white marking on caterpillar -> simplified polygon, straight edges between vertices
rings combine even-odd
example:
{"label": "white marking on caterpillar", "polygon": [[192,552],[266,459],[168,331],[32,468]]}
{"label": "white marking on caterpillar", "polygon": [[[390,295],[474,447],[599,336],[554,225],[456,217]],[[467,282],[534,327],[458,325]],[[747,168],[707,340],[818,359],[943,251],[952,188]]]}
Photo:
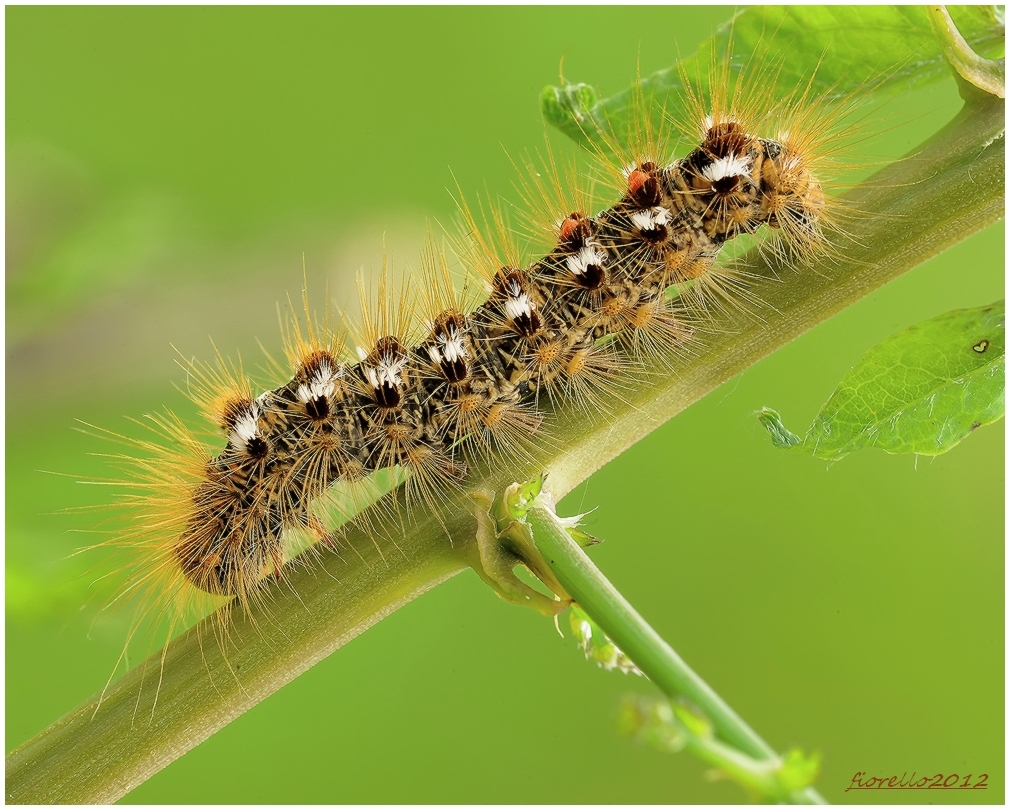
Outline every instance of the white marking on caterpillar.
{"label": "white marking on caterpillar", "polygon": [[443,358],[451,364],[468,358],[463,338],[454,328],[444,333],[436,334],[436,344],[428,347],[428,353],[434,363],[440,364]]}
{"label": "white marking on caterpillar", "polygon": [[296,396],[303,403],[308,403],[309,401],[332,395],[335,389],[335,381],[340,377],[340,371],[334,369],[326,360],[320,362],[319,366],[313,374],[308,383],[302,383],[297,390]]}
{"label": "white marking on caterpillar", "polygon": [[606,252],[600,246],[590,243],[579,250],[575,255],[566,257],[566,265],[569,271],[578,278],[585,274],[589,266],[600,266],[606,262],[608,257]]}
{"label": "white marking on caterpillar", "polygon": [[260,413],[258,400],[251,403],[245,411],[235,419],[234,425],[229,434],[229,439],[232,444],[244,451],[252,440],[258,437],[259,431],[258,420]]}
{"label": "white marking on caterpillar", "polygon": [[641,231],[651,231],[671,223],[671,216],[668,210],[660,206],[653,208],[638,212],[633,213],[630,218],[634,227]]}
{"label": "white marking on caterpillar", "polygon": [[398,357],[391,357],[384,354],[375,366],[369,366],[364,363],[369,354],[360,347],[356,347],[357,352],[362,361],[362,368],[367,380],[374,388],[378,389],[386,385],[393,388],[399,388],[402,384],[401,374],[408,361],[406,356]]}
{"label": "white marking on caterpillar", "polygon": [[516,279],[508,279],[505,291],[507,297],[504,304],[505,315],[512,320],[516,320],[524,317],[531,318],[534,310],[534,307],[527,294]]}
{"label": "white marking on caterpillar", "polygon": [[728,177],[738,177],[746,174],[750,169],[750,159],[745,156],[740,156],[732,153],[725,157],[717,159],[711,164],[702,170],[702,175],[710,182],[714,183]]}
{"label": "white marking on caterpillar", "polygon": [[[584,408],[609,393],[609,380],[642,356],[663,361],[686,343],[692,331],[679,320],[689,294],[703,306],[747,292],[733,274],[712,268],[721,243],[764,224],[779,230],[785,249],[798,253],[812,246],[826,201],[812,169],[811,141],[799,134],[795,148],[768,141],[720,112],[704,118],[707,129],[695,160],[658,161],[647,154],[667,154],[664,143],[638,144],[610,169],[627,179],[618,201],[586,217],[595,203],[576,189],[570,198],[555,167],[548,178],[562,200],[554,209],[550,189],[536,185],[530,194],[553,206],[533,225],[557,238],[548,255],[529,264],[512,244],[503,218],[493,216],[494,235],[485,238],[467,212],[466,240],[476,246],[463,263],[479,272],[488,300],[466,307],[453,290],[447,272],[429,270],[424,343],[399,342],[414,330],[386,298],[387,281],[380,281],[378,307],[363,299],[362,347],[354,346],[360,365],[340,364],[333,353],[344,341],[343,329],[309,324],[308,340],[295,328],[287,348],[299,366],[293,380],[250,401],[251,393],[240,369],[210,375],[199,403],[229,435],[230,448],[208,463],[194,441],[194,460],[185,470],[191,480],[176,484],[174,467],[153,482],[169,493],[150,499],[154,512],[170,499],[183,505],[167,514],[155,561],[178,589],[191,585],[213,596],[236,596],[243,606],[257,599],[257,585],[268,568],[279,569],[287,553],[283,532],[289,527],[308,529],[314,543],[330,536],[309,510],[312,500],[338,481],[351,483],[374,471],[398,465],[410,471],[405,498],[437,503],[443,484],[465,474],[464,458],[473,450],[492,458],[520,454],[540,429],[539,398],[544,392]],[[707,183],[735,189],[733,204],[715,205],[696,190]],[[346,412],[331,413],[332,398],[341,394],[341,381],[355,377]],[[767,183],[738,185],[737,177],[751,177],[760,161],[770,161]],[[657,294],[667,285],[690,281],[682,303]],[[414,356],[430,358],[439,369],[411,377]],[[615,356],[596,359],[594,343],[604,337]],[[229,510],[235,521],[216,530],[212,517]],[[445,261],[429,246],[428,264]],[[659,251],[659,242],[671,242],[675,250]],[[321,423],[306,431],[305,418]],[[690,116],[697,122],[706,111],[699,109]],[[233,535],[242,543],[221,544]],[[566,300],[555,309],[553,296]]]}

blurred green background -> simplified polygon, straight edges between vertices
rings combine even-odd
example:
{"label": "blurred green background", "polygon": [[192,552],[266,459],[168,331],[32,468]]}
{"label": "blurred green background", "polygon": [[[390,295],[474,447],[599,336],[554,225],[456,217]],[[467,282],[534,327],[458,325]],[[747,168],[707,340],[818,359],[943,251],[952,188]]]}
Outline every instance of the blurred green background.
{"label": "blurred green background", "polygon": [[[7,8],[6,749],[16,747],[103,686],[121,650],[129,618],[99,610],[115,583],[96,582],[94,555],[70,556],[101,517],[74,509],[108,501],[108,491],[76,482],[105,475],[109,442],[80,431],[76,420],[137,435],[128,418],[168,407],[190,415],[174,353],[210,359],[215,346],[255,367],[262,345],[278,350],[277,305],[300,290],[303,262],[311,288],[349,302],[357,268],[378,268],[384,243],[395,264],[416,259],[426,217],[451,222],[453,175],[466,191],[509,192],[516,177],[510,159],[544,143],[537,96],[559,73],[610,94],[689,53],[730,13],[722,8],[295,8],[20,8]],[[805,427],[846,370],[874,343],[910,324],[956,307],[988,304],[1003,295],[1004,235],[1000,224],[890,284],[724,386],[608,465],[562,504],[563,514],[595,508],[588,529],[608,541],[592,551],[600,566],[683,656],[777,749],[799,745],[824,753],[821,792],[831,801],[923,801],[920,792],[844,793],[854,773],[990,773],[988,792],[927,794],[930,801],[1004,800],[1004,427],[1001,421],[936,460],[861,452],[832,465],[775,451],[752,415],[762,405],[775,406],[794,430]],[[467,572],[400,610],[129,794],[129,802],[736,802],[744,795],[733,784],[708,782],[699,761],[640,748],[614,733],[619,696],[651,689],[644,680],[597,671],[543,617],[503,603]],[[887,106],[871,159],[904,153],[947,120],[959,106],[953,80]]]}

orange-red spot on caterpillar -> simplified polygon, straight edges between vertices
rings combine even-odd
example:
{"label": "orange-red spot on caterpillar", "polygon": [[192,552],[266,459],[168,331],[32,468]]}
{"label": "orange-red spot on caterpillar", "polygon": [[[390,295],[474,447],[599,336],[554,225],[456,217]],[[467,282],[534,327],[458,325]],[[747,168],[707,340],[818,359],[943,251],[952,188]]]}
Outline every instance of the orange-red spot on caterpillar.
{"label": "orange-red spot on caterpillar", "polygon": [[559,227],[559,243],[571,250],[579,250],[592,235],[592,226],[589,220],[580,212],[574,212],[567,215]]}
{"label": "orange-red spot on caterpillar", "polygon": [[657,206],[661,198],[661,191],[659,181],[656,175],[658,168],[655,163],[648,161],[639,165],[628,173],[627,183],[629,196],[638,207],[647,208]]}
{"label": "orange-red spot on caterpillar", "polygon": [[628,179],[628,187],[629,193],[633,195],[637,194],[642,187],[647,181],[649,179],[649,175],[640,170],[636,169],[629,174]]}

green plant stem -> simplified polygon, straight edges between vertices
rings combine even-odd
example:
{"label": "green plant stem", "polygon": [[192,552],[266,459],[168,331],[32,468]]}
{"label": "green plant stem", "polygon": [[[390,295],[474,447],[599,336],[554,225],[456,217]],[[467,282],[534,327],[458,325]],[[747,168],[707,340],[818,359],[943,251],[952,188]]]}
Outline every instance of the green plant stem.
{"label": "green plant stem", "polygon": [[[527,511],[526,522],[532,530],[534,545],[566,591],[653,683],[670,698],[684,697],[696,705],[712,723],[720,737],[754,759],[772,762],[779,760],[778,755],[665,641],[641,616],[603,574],[570,536],[558,519],[551,503],[538,501]],[[825,803],[812,787],[793,796],[798,803]]]}
{"label": "green plant stem", "polygon": [[701,708],[723,738],[751,756],[765,759],[775,757],[776,753],[708,684],[704,682],[637,612],[570,537],[547,505],[535,505],[528,511],[526,520],[532,530],[535,545],[564,588],[578,604],[668,697],[685,697]]}
{"label": "green plant stem", "polygon": [[738,783],[754,799],[768,803],[806,803],[817,795],[801,790],[799,786],[815,776],[819,768],[819,756],[804,757],[796,748],[783,757],[772,760],[756,759],[714,737],[709,719],[698,716],[696,709],[685,705],[681,702],[642,696],[633,697],[627,696],[622,705],[620,726],[635,739],[660,751],[671,753],[688,751]]}
{"label": "green plant stem", "polygon": [[[317,586],[300,588],[296,598],[282,589],[274,594],[278,601],[253,616],[234,614],[223,644],[209,620],[202,623],[169,645],[163,662],[158,653],[111,684],[100,703],[98,694],[7,757],[7,803],[112,803],[210,735],[402,605],[467,566],[443,538],[430,542],[412,545],[410,554],[381,556],[373,544],[362,545],[342,572],[339,584],[323,571],[303,570],[304,580]],[[291,601],[303,606],[292,615],[285,608]]]}
{"label": "green plant stem", "polygon": [[[287,580],[268,589],[268,611],[256,620],[238,615],[223,653],[206,621],[174,642],[165,657],[157,711],[150,706],[161,665],[161,653],[110,685],[98,713],[98,694],[6,757],[6,792],[8,803],[109,802],[117,799],[384,616],[460,570],[472,559],[476,526],[468,493],[447,497],[440,518],[416,508],[406,529],[395,522],[377,540],[356,529],[345,540],[361,554],[324,555],[319,565],[293,569]],[[751,289],[760,302],[745,312],[728,312],[704,339],[704,349],[678,363],[676,375],[662,372],[629,380],[609,414],[561,414],[549,424],[552,440],[535,449],[529,462],[505,468],[475,470],[469,484],[476,490],[494,492],[548,470],[553,494],[559,498],[629,446],[745,368],[888,281],[1001,218],[1004,210],[1004,103],[995,99],[969,105],[947,126],[912,155],[889,166],[842,197],[858,213],[836,239],[836,258],[825,266],[790,269],[783,281],[757,257],[748,268],[757,278]]]}
{"label": "green plant stem", "polygon": [[722,771],[749,791],[768,802],[800,804],[827,804],[815,789],[811,787],[783,796],[776,783],[775,774],[782,760],[757,760],[716,739],[687,734],[684,743],[684,749],[708,764]]}

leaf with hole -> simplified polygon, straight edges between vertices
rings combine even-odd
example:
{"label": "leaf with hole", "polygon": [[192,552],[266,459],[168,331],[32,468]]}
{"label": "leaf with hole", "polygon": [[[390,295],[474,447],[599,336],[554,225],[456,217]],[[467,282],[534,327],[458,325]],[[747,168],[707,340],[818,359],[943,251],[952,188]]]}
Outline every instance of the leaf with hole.
{"label": "leaf with hole", "polygon": [[838,386],[803,438],[786,429],[778,413],[767,407],[757,415],[777,447],[792,449],[833,461],[863,447],[877,447],[892,453],[941,454],[952,448],[974,430],[1002,418],[1005,407],[1005,310],[1003,301],[990,306],[952,311],[897,333],[867,352]]}

